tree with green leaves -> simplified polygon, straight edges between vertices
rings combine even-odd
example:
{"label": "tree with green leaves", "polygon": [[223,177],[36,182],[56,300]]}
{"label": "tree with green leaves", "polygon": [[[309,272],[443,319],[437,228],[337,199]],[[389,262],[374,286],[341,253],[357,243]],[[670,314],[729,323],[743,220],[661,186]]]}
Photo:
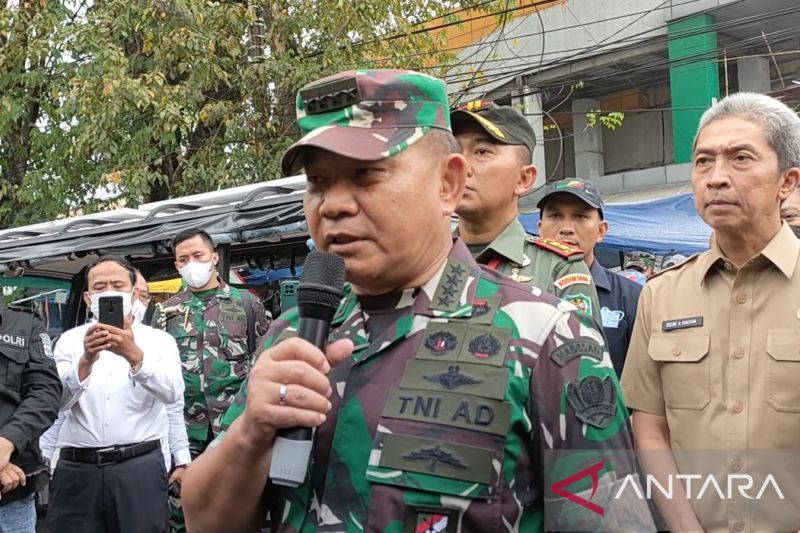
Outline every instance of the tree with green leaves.
{"label": "tree with green leaves", "polygon": [[0,228],[35,222],[80,211],[85,213],[120,205],[130,205],[276,178],[278,157],[295,136],[294,96],[298,88],[312,79],[341,70],[372,67],[418,68],[445,64],[453,58],[439,51],[445,34],[426,31],[423,23],[457,8],[461,4],[436,0],[305,0],[203,1],[197,0],[7,1],[0,2]]}
{"label": "tree with green leaves", "polygon": [[[520,0],[57,0],[0,0],[0,229],[66,216],[269,180],[278,176],[279,155],[297,137],[293,97],[301,86],[324,75],[356,68],[411,68],[442,76],[458,63],[455,54],[446,51],[446,28],[459,27],[464,20],[492,17],[503,24],[525,4]],[[608,118],[595,112],[597,122],[609,127]],[[478,68],[472,78],[483,75]]]}

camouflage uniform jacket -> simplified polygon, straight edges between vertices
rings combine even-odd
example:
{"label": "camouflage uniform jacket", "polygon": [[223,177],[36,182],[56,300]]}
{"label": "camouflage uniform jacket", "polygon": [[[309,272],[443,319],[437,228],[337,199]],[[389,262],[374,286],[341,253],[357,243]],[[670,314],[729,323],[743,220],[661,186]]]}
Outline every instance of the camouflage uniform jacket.
{"label": "camouflage uniform jacket", "polygon": [[201,299],[188,290],[178,293],[158,307],[152,321],[153,327],[165,330],[175,338],[179,349],[185,385],[184,415],[189,439],[204,442],[208,440],[209,424],[215,436],[219,432],[221,416],[230,405],[246,377],[252,362],[252,354],[248,354],[246,305],[252,305],[256,338],[268,330],[270,320],[260,300],[251,294],[232,287],[220,280],[220,284],[214,292]]}
{"label": "camouflage uniform jacket", "polygon": [[[626,411],[602,336],[579,316],[573,305],[524,287],[475,262],[463,242],[457,239],[446,265],[424,287],[394,295],[393,322],[373,339],[367,333],[370,316],[362,310],[360,299],[348,290],[334,321],[330,339],[351,338],[356,346],[352,357],[331,372],[333,408],[324,424],[317,429],[310,476],[297,490],[267,486],[267,499],[276,532],[372,532],[437,531],[446,532],[542,531],[545,488],[543,469],[545,450],[566,448],[599,451],[631,448]],[[263,342],[266,348],[294,334],[299,318],[292,310],[275,322]],[[224,430],[243,412],[247,390],[245,386],[222,420]],[[561,503],[579,511],[582,507],[562,499]],[[610,477],[625,475],[625,469],[619,467]]]}
{"label": "camouflage uniform jacket", "polygon": [[521,223],[515,218],[492,243],[477,255],[476,260],[482,264],[486,264],[517,281],[537,287],[543,291],[574,304],[582,312],[591,318],[602,332],[602,325],[598,293],[581,250],[575,247],[549,239],[538,238],[526,233]]}

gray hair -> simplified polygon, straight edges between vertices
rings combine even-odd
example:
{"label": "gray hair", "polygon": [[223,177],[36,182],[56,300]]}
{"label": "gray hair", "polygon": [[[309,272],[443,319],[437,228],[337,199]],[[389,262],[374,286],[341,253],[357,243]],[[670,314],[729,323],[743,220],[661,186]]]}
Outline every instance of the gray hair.
{"label": "gray hair", "polygon": [[697,132],[694,139],[692,151],[696,149],[698,137],[703,128],[713,121],[725,118],[740,118],[751,122],[761,127],[771,148],[777,153],[779,169],[782,172],[789,168],[800,167],[800,118],[797,113],[781,102],[764,94],[748,92],[739,92],[726,97],[704,112],[700,120]]}

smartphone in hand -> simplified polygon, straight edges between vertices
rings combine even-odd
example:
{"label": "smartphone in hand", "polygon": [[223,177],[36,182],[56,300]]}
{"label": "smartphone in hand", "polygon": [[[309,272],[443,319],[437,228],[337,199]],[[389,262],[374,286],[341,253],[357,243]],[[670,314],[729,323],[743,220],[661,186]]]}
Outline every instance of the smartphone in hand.
{"label": "smartphone in hand", "polygon": [[99,299],[99,315],[98,319],[100,323],[110,325],[120,329],[124,328],[123,300],[121,296],[101,296]]}

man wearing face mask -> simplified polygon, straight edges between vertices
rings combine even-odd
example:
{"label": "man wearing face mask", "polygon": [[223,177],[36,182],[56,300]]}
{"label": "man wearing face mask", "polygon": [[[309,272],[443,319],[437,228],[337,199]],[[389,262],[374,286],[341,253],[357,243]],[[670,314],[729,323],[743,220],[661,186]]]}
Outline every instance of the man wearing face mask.
{"label": "man wearing face mask", "polygon": [[[184,468],[190,461],[185,429],[183,422],[183,398],[167,407],[170,422],[169,427],[169,435],[162,438],[162,452],[164,456],[167,470],[171,470],[174,458],[175,464]],[[136,278],[136,288],[139,292],[139,297],[133,302],[131,313],[136,321],[146,325],[150,323],[154,308],[151,304],[151,298],[147,281],[139,270],[135,268]],[[65,414],[61,412],[55,422],[39,439],[42,456],[53,466],[57,459],[55,452],[58,446],[58,438]]]}
{"label": "man wearing face mask", "polygon": [[[182,364],[185,386],[184,415],[192,458],[201,454],[220,431],[220,420],[239,390],[252,364],[251,358],[257,338],[267,331],[271,320],[260,300],[250,293],[230,286],[215,274],[219,258],[211,238],[206,232],[198,230],[181,233],[173,241],[176,268],[187,286],[185,290],[175,295],[158,308],[152,319],[153,326],[165,330],[176,339]],[[171,499],[171,531],[186,531],[179,500]]]}
{"label": "man wearing face mask", "polygon": [[[49,530],[54,533],[117,531],[121,533],[162,532],[168,530],[167,475],[159,441],[165,433],[165,406],[180,400],[184,388],[176,343],[170,336],[136,321],[131,313],[133,302],[138,298],[133,267],[125,259],[102,257],[87,267],[85,301],[96,320],[67,331],[60,338],[54,351],[57,368],[64,389],[61,410],[65,415],[58,441],[60,452],[53,479],[53,491],[48,512]],[[116,297],[122,298],[124,321],[123,329],[98,322],[101,297]]]}
{"label": "man wearing face mask", "polygon": [[132,313],[135,319],[146,325],[150,325],[155,311],[155,306],[152,302],[148,284],[140,270],[135,269],[136,275],[136,287],[139,291],[139,295],[132,307]]}

